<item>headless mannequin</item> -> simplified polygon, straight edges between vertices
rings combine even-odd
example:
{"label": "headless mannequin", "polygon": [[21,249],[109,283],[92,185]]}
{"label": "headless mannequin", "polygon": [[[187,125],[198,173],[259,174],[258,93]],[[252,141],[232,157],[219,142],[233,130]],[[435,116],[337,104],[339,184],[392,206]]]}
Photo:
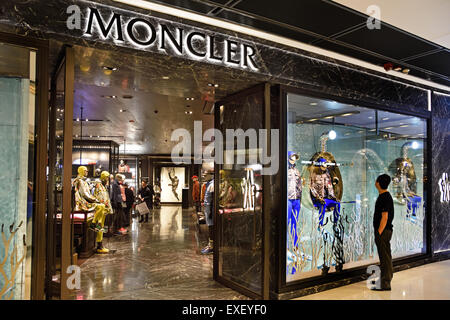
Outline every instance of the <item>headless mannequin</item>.
{"label": "headless mannequin", "polygon": [[[103,235],[103,226],[100,222],[105,220],[105,205],[99,202],[95,197],[90,194],[89,186],[86,180],[88,173],[88,169],[84,166],[80,166],[78,169],[78,175],[73,184],[75,191],[75,201],[76,205],[75,210],[78,211],[90,212],[95,211],[93,219],[90,222],[89,227],[101,235],[101,239]],[[97,240],[99,236],[97,233]]]}
{"label": "headless mannequin", "polygon": [[[103,228],[105,220],[107,214],[112,214],[113,212],[109,195],[109,193],[106,187],[109,181],[110,174],[106,171],[102,171],[100,177],[100,181],[97,179],[94,190],[94,196],[99,202],[105,206],[105,211],[103,215],[98,218],[95,222]],[[98,231],[96,240],[97,244],[97,253],[108,253],[109,249],[104,248],[102,244],[103,236],[104,231]]]}

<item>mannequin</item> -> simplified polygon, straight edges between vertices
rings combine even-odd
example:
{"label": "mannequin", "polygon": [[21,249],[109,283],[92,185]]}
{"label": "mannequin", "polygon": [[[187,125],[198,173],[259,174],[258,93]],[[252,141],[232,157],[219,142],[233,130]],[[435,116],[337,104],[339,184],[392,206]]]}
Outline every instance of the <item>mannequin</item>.
{"label": "mannequin", "polygon": [[172,187],[172,191],[174,195],[178,201],[180,200],[177,191],[178,186],[179,182],[179,178],[175,175],[175,169],[173,168],[169,168],[168,171],[168,176],[172,183],[168,185]]}
{"label": "mannequin", "polygon": [[339,218],[340,207],[340,203],[336,196],[334,192],[333,185],[338,183],[338,178],[336,177],[332,180],[327,168],[326,159],[320,157],[317,161],[317,168],[312,172],[311,176],[310,191],[314,206],[319,209],[319,225],[323,226],[325,211],[330,211],[333,207],[333,214],[334,218],[333,222],[336,223]]}
{"label": "mannequin", "polygon": [[[298,238],[297,229],[298,221],[300,217],[301,202],[302,192],[302,179],[300,173],[296,167],[296,162],[300,159],[299,155],[289,150],[288,155],[288,222],[288,228],[290,236],[288,236],[288,242],[291,241],[292,249],[296,251],[298,250]],[[293,267],[290,274],[295,274],[297,268]],[[289,248],[289,242],[288,245]]]}
{"label": "mannequin", "polygon": [[[100,179],[96,181],[93,193],[95,198],[102,204],[105,206],[105,213],[99,221],[98,219],[98,224],[103,228],[105,220],[107,214],[112,214],[113,212],[109,195],[109,193],[106,187],[109,181],[110,174],[106,171],[101,171]],[[99,231],[96,238],[97,246],[96,253],[108,253],[109,249],[104,248],[102,244],[103,236],[103,232]]]}
{"label": "mannequin", "polygon": [[213,252],[213,241],[214,237],[213,233],[213,229],[214,223],[213,225],[214,205],[213,207],[214,201],[214,178],[213,171],[210,170],[206,172],[205,177],[206,184],[204,198],[204,209],[205,213],[206,223],[208,225],[209,241],[207,246],[201,250],[201,254],[209,254]]}
{"label": "mannequin", "polygon": [[130,172],[130,168],[127,164],[127,161],[125,160],[120,160],[120,163],[118,167],[118,172],[121,173],[126,173]]}
{"label": "mannequin", "polygon": [[[101,222],[105,220],[105,210],[106,212],[105,204],[103,204],[90,194],[89,186],[86,180],[88,173],[88,169],[84,166],[80,166],[78,169],[78,173],[77,178],[73,181],[73,185],[75,193],[75,210],[78,211],[91,212],[95,211],[94,217],[90,222],[89,227],[96,232],[101,234],[101,238],[104,231],[103,226]],[[107,253],[107,249],[101,248],[100,252],[97,248],[97,253]],[[99,237],[97,234],[97,239]]]}

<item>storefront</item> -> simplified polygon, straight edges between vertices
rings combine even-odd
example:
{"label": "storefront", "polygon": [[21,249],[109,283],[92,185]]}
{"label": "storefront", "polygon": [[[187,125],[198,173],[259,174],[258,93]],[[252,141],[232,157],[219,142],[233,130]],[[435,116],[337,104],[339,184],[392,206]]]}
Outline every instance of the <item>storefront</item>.
{"label": "storefront", "polygon": [[[39,5],[38,15],[30,13],[25,4],[2,4],[0,44],[4,47],[21,46],[30,64],[21,75],[8,74],[2,65],[2,101],[15,100],[14,109],[30,116],[25,118],[10,111],[1,117],[3,127],[18,127],[14,137],[1,133],[2,145],[17,140],[3,156],[13,157],[2,162],[1,175],[20,171],[20,176],[3,177],[24,182],[8,184],[23,189],[3,191],[0,195],[6,203],[12,193],[17,195],[17,204],[0,217],[6,233],[12,223],[25,227],[22,207],[28,206],[30,216],[25,239],[32,237],[32,255],[21,261],[26,252],[6,247],[5,262],[13,259],[27,268],[5,269],[9,281],[0,283],[2,298],[44,298],[44,287],[51,287],[49,271],[57,264],[46,257],[46,251],[57,247],[48,236],[46,213],[55,211],[55,183],[61,185],[61,261],[58,268],[65,270],[71,263],[70,238],[70,216],[71,208],[70,181],[73,158],[73,85],[74,59],[72,44],[140,55],[163,56],[166,62],[215,69],[252,84],[250,88],[228,95],[215,103],[215,127],[225,136],[228,129],[274,130],[279,135],[271,136],[266,144],[271,161],[259,160],[252,164],[215,164],[215,177],[215,215],[214,279],[248,296],[258,298],[287,299],[367,278],[366,268],[377,261],[371,225],[376,191],[373,180],[381,173],[388,173],[392,178],[391,192],[395,201],[395,230],[392,244],[395,269],[398,270],[449,257],[450,244],[448,238],[450,204],[448,195],[450,103],[450,91],[400,78],[289,46],[154,12],[150,16],[144,10],[121,6],[114,7],[87,1],[74,1],[71,7],[54,0]],[[259,135],[255,145],[221,145],[222,154],[234,156],[244,154],[246,159],[260,153],[262,139]],[[51,38],[67,44],[57,59],[48,55],[48,42]],[[161,165],[158,170],[179,170],[179,175],[188,178],[187,168]],[[33,200],[27,200],[26,179],[34,183]],[[19,249],[25,230],[13,234],[15,244]],[[69,289],[61,284],[54,294],[64,298]],[[47,101],[46,75],[51,76],[51,99]],[[34,100],[28,95],[28,86],[37,92]],[[133,160],[137,164],[154,159],[147,157]],[[64,284],[68,276],[63,272],[58,282]],[[154,174],[146,169],[138,176],[143,177]],[[8,170],[10,163],[17,163],[17,171]],[[47,152],[51,163],[59,163],[58,167],[47,164]],[[3,119],[16,119],[14,123],[3,123]],[[26,277],[31,277],[31,285],[24,285]],[[271,174],[263,174],[264,169],[275,169]],[[46,181],[47,167],[49,176],[59,178]],[[5,50],[8,58],[18,54]],[[51,213],[47,219],[57,219]],[[7,97],[15,93],[16,99]]]}

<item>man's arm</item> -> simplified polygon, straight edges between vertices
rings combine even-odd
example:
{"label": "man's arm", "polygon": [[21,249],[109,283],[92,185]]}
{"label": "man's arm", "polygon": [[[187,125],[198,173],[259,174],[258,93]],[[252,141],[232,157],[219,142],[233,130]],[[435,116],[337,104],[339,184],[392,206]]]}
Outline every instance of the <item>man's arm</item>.
{"label": "man's arm", "polygon": [[388,217],[388,212],[386,211],[384,212],[382,212],[382,216],[378,230],[379,235],[381,235],[385,228],[387,223]]}

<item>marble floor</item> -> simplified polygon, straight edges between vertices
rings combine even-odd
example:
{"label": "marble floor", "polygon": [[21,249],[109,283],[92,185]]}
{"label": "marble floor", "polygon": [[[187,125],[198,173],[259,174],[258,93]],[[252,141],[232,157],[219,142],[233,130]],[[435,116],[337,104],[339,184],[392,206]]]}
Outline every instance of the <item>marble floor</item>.
{"label": "marble floor", "polygon": [[367,288],[366,281],[364,281],[314,294],[302,297],[294,300],[450,300],[450,279],[449,275],[450,269],[450,260],[446,260],[417,267],[395,273],[391,283],[392,291],[373,291]]}
{"label": "marble floor", "polygon": [[79,300],[89,299],[102,300],[148,300],[188,299],[211,300],[227,299],[232,300],[248,298],[212,280],[212,255],[201,255],[200,251],[207,242],[207,230],[206,225],[200,225],[200,233],[193,217],[193,211],[183,209],[179,206],[164,206],[160,209],[155,209],[150,217],[149,222],[140,224],[135,218],[129,228],[129,234],[110,238],[105,238],[103,243],[105,247],[116,250],[114,254],[100,255],[94,255],[81,264],[81,289],[73,292],[71,298]]}

